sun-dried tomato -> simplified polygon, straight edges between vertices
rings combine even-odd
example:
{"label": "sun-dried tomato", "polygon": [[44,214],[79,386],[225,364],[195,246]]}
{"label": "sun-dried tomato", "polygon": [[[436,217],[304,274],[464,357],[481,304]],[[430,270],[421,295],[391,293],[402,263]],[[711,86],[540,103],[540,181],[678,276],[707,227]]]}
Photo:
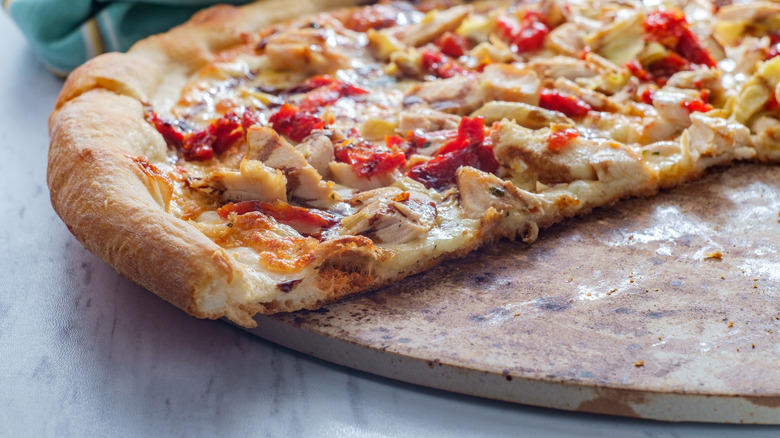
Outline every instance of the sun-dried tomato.
{"label": "sun-dried tomato", "polygon": [[427,49],[422,51],[422,69],[426,74],[430,74],[439,78],[445,79],[460,75],[465,75],[470,73],[469,69],[463,66],[451,58],[434,49]]}
{"label": "sun-dried tomato", "polygon": [[656,11],[648,14],[643,24],[646,40],[657,42],[674,51],[693,64],[704,65],[710,67],[715,67],[716,63],[714,58],[708,50],[704,47],[696,34],[691,30],[684,13],[679,10]]}
{"label": "sun-dried tomato", "polygon": [[369,90],[350,84],[335,80],[320,86],[307,93],[303,100],[298,104],[301,110],[307,112],[315,112],[321,108],[331,105],[343,97],[350,97],[368,94]]}
{"label": "sun-dried tomato", "polygon": [[312,131],[324,128],[325,122],[321,119],[315,116],[310,115],[302,111],[297,107],[288,103],[284,103],[277,112],[269,118],[269,122],[278,133],[282,134],[295,141],[299,142],[310,135]]}
{"label": "sun-dried tomato", "polygon": [[411,178],[420,182],[428,188],[441,189],[455,183],[457,169],[463,166],[470,166],[488,172],[494,172],[499,169],[499,164],[494,155],[492,144],[484,135],[484,120],[480,118],[467,118],[463,117],[459,126],[457,137],[440,148],[435,157],[412,168],[407,174]]}
{"label": "sun-dried tomato", "polygon": [[640,96],[641,101],[646,104],[651,105],[653,104],[653,98],[656,91],[655,89],[651,87],[646,87]]}
{"label": "sun-dried tomato", "polygon": [[503,16],[498,17],[496,31],[500,38],[509,43],[513,51],[517,53],[523,53],[537,50],[543,47],[546,36],[551,32],[546,19],[541,13],[533,11],[526,11],[523,16],[519,21],[513,17]]}
{"label": "sun-dried tomato", "polygon": [[220,154],[227,150],[244,136],[245,132],[241,117],[232,112],[214,121],[203,129],[195,130],[178,121],[174,122],[163,119],[156,113],[150,111],[147,115],[147,120],[152,123],[163,136],[167,143],[176,148],[181,149],[184,160],[197,161],[206,161],[212,159],[215,153]]}
{"label": "sun-dried tomato", "polygon": [[540,94],[540,99],[539,106],[543,108],[561,112],[570,117],[581,117],[587,115],[593,108],[588,104],[575,96],[555,90],[543,89]]}
{"label": "sun-dried tomato", "polygon": [[561,150],[567,146],[575,138],[579,137],[579,133],[576,129],[572,128],[569,128],[562,130],[551,133],[548,139],[548,148],[550,151],[557,152]]}
{"label": "sun-dried tomato", "polygon": [[484,121],[484,117],[475,117],[473,118],[463,117],[460,122],[458,127],[457,136],[443,145],[437,150],[436,155],[441,155],[470,146],[477,145],[481,145],[485,142]]}
{"label": "sun-dried tomato", "polygon": [[470,45],[467,39],[465,37],[449,31],[441,35],[434,43],[441,51],[444,54],[450,57],[457,58],[462,56],[470,49]]}
{"label": "sun-dried tomato", "polygon": [[232,213],[239,215],[246,214],[252,212],[259,212],[274,218],[280,223],[288,225],[296,229],[301,228],[309,228],[313,227],[328,228],[339,222],[337,218],[325,212],[301,207],[293,206],[285,202],[278,200],[272,202],[254,201],[247,201],[235,203],[229,203],[219,208],[217,211],[221,218],[226,218]]}
{"label": "sun-dried tomato", "polygon": [[402,166],[406,163],[406,155],[402,150],[382,147],[361,139],[357,141],[347,140],[336,146],[334,153],[337,161],[350,164],[358,175],[366,178],[380,174],[389,172]]}
{"label": "sun-dried tomato", "polygon": [[624,68],[628,69],[631,73],[634,76],[641,81],[647,82],[653,80],[652,75],[636,60],[631,60],[624,63]]}
{"label": "sun-dried tomato", "polygon": [[691,69],[691,66],[689,62],[672,51],[666,57],[654,62],[647,67],[647,69],[654,78],[656,83],[661,86],[665,85],[665,84],[672,75],[681,71],[686,71]]}

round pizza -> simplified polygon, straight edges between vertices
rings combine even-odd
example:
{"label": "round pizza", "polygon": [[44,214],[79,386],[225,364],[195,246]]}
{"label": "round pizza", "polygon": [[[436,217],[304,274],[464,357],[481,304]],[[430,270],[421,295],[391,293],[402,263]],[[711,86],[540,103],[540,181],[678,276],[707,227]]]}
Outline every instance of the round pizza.
{"label": "round pizza", "polygon": [[701,176],[709,168],[739,161],[779,162],[780,158],[780,2],[563,0],[462,2],[453,0],[387,1],[360,7],[357,0],[301,1],[270,0],[239,8],[223,5],[202,11],[181,27],[139,42],[126,54],[106,54],[87,63],[69,75],[50,119],[51,144],[47,177],[54,208],[80,242],[124,275],[196,317],[226,318],[245,326],[255,326],[254,315],[318,308],[326,303],[386,285],[501,238],[534,242],[540,229],[626,197],[650,195]]}

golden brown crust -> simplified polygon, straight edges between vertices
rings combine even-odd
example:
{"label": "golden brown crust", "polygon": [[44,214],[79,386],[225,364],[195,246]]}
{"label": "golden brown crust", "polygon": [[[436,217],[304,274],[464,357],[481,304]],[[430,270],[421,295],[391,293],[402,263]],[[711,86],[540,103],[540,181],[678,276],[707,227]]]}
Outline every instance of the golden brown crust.
{"label": "golden brown crust", "polygon": [[242,41],[241,32],[306,13],[358,3],[352,0],[330,0],[324,2],[302,1],[299,8],[290,7],[290,1],[272,1],[239,9],[231,6],[217,6],[198,13],[189,22],[166,33],[141,41],[126,54],[109,53],[94,59],[74,71],[64,85],[49,121],[51,142],[47,177],[53,206],[73,234],[88,249],[124,275],[180,308],[198,317],[217,318],[225,316],[242,325],[253,326],[252,314],[266,310],[262,304],[252,306],[230,305],[232,293],[244,294],[252,287],[225,251],[187,223],[167,213],[148,188],[149,177],[133,158],[140,156],[163,161],[166,153],[165,141],[144,119],[144,104],[153,100],[164,101],[177,93],[186,79],[213,59],[214,54]]}

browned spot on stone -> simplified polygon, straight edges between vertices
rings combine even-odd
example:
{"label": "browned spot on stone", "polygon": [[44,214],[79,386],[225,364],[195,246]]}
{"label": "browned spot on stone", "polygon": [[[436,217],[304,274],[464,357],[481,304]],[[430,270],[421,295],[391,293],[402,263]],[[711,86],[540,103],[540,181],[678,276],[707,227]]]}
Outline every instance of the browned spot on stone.
{"label": "browned spot on stone", "polygon": [[646,402],[646,396],[642,393],[611,389],[602,389],[597,391],[598,396],[590,400],[582,402],[575,410],[577,411],[631,417],[641,417],[634,409],[632,405],[642,404]]}
{"label": "browned spot on stone", "polygon": [[776,396],[772,397],[750,396],[745,396],[745,399],[753,404],[760,406],[771,408],[780,408],[780,397]]}

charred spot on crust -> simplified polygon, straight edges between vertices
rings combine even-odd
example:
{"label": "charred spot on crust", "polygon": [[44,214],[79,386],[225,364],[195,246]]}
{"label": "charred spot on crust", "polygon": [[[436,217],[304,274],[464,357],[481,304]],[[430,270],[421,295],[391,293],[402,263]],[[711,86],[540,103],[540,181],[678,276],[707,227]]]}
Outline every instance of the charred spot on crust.
{"label": "charred spot on crust", "polygon": [[288,293],[299,284],[302,280],[303,279],[298,279],[296,280],[292,280],[280,283],[277,284],[277,288],[281,291],[285,293]]}

